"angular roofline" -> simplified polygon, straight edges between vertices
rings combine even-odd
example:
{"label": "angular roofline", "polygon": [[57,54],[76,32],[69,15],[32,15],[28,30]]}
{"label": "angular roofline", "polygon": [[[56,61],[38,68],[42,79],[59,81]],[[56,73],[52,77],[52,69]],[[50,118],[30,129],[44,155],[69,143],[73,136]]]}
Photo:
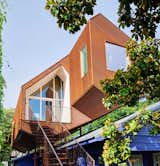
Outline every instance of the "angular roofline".
{"label": "angular roofline", "polygon": [[[127,36],[129,39],[130,37],[124,32],[123,31],[123,30],[118,27],[111,21],[102,14],[100,13],[98,13],[98,14],[94,16],[89,20],[95,23],[94,21],[99,17],[101,17],[105,20],[107,21],[105,22],[108,22],[113,26],[117,28],[117,30],[121,31],[119,32],[124,34],[123,35]],[[98,27],[100,26],[96,24]],[[102,30],[105,31],[105,30],[106,29]]]}
{"label": "angular roofline", "polygon": [[[60,63],[65,59],[69,57],[68,56],[67,54],[66,56],[59,60],[55,63],[40,73],[25,83],[21,86],[22,90],[24,87],[24,89],[28,88],[40,80],[43,76],[43,75],[47,73],[48,75],[50,73],[55,69],[61,65]],[[32,85],[29,85],[30,84]]]}
{"label": "angular roofline", "polygon": [[[103,19],[104,19],[115,27],[122,33],[129,38],[125,33],[116,26],[102,14],[100,13],[98,13],[98,14],[94,16],[88,20],[86,25],[85,26],[83,30],[80,34],[78,38],[72,48],[66,56],[59,60],[55,63],[40,73],[25,83],[20,87],[23,89],[25,89],[31,86],[42,78],[45,73],[49,74],[51,72],[60,64],[60,62],[67,58],[68,58],[69,55],[72,51],[78,42],[80,37],[86,29],[86,27],[87,29],[89,25],[90,27],[90,23],[93,22],[99,27],[94,21],[97,17],[103,17]],[[90,29],[89,27],[89,36],[91,36]]]}

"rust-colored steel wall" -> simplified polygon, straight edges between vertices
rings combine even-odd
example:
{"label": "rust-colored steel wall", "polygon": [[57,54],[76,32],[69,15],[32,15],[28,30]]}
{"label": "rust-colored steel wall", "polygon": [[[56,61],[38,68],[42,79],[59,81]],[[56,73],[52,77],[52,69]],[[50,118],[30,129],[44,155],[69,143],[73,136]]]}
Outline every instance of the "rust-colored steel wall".
{"label": "rust-colored steel wall", "polygon": [[[105,46],[106,42],[107,42],[121,46],[125,47],[126,42],[129,40],[129,37],[121,31],[116,26],[103,16],[104,15],[99,14],[91,19],[90,24],[91,24],[90,28],[91,38],[92,56],[93,69],[93,73],[94,85],[99,88],[100,88],[100,80],[107,78],[105,77],[111,78],[114,76],[114,72],[107,69],[106,58],[106,51]],[[117,53],[117,57],[118,59],[118,55]]]}
{"label": "rust-colored steel wall", "polygon": [[[70,63],[70,78],[71,96],[71,105],[75,102],[90,88],[93,83],[92,70],[91,52],[90,45],[89,24],[87,24],[84,30],[77,41],[75,45],[71,51],[69,55]],[[82,77],[81,76],[81,67],[80,52],[85,45],[87,48],[87,56],[88,66],[88,70],[87,74]]]}

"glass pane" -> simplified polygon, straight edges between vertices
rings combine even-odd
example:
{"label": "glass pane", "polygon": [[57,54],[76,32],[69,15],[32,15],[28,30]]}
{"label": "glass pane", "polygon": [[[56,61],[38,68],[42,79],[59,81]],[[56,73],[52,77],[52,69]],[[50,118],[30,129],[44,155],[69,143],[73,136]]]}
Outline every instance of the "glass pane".
{"label": "glass pane", "polygon": [[81,55],[80,53],[81,59],[81,73],[82,77],[87,73],[88,69],[88,65],[87,62],[88,64],[87,59],[87,50],[85,46],[81,51]]}
{"label": "glass pane", "polygon": [[29,115],[31,120],[40,120],[40,100],[33,99],[29,99]]}
{"label": "glass pane", "polygon": [[114,71],[117,71],[119,69],[126,69],[127,65],[127,61],[126,52],[125,48],[114,44],[106,43],[106,51],[107,69]]}
{"label": "glass pane", "polygon": [[52,102],[50,101],[42,101],[42,120],[51,121],[52,121]]}
{"label": "glass pane", "polygon": [[31,94],[31,96],[35,96],[40,97],[40,89],[38,89],[38,90]]}
{"label": "glass pane", "polygon": [[57,100],[62,99],[64,98],[64,93],[63,82],[57,75],[55,78],[55,99],[59,99]]}
{"label": "glass pane", "polygon": [[154,166],[160,166],[160,153],[154,153],[153,156],[153,160]]}
{"label": "glass pane", "polygon": [[47,84],[43,86],[42,91],[42,97],[49,98],[53,98],[53,80],[51,80],[51,81],[47,83]]}
{"label": "glass pane", "polygon": [[143,164],[142,155],[132,155],[129,160],[130,165],[133,166],[143,166]]}

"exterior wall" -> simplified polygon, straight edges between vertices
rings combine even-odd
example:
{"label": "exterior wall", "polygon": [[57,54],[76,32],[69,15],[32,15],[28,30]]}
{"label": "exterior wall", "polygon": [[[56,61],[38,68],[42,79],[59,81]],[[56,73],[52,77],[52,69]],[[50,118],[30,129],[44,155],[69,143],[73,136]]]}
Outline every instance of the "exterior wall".
{"label": "exterior wall", "polygon": [[19,131],[20,128],[21,130],[22,125],[21,120],[23,119],[25,107],[25,104],[24,95],[25,97],[23,89],[21,89],[17,104],[16,108],[12,122],[12,126],[11,139],[11,144],[13,144],[13,141],[16,137]]}
{"label": "exterior wall", "polygon": [[[70,78],[71,96],[71,104],[73,104],[89,89],[93,83],[92,68],[92,54],[90,46],[90,37],[89,24],[87,24],[84,30],[77,41],[75,45],[71,51],[69,55],[70,63]],[[85,45],[87,48],[87,53],[88,67],[88,71],[86,75],[82,78],[81,75],[80,51]]]}
{"label": "exterior wall", "polygon": [[105,77],[112,78],[114,74],[114,72],[107,69],[106,58],[106,54],[105,43],[107,42],[118,45],[124,47],[125,47],[126,42],[129,40],[129,37],[121,31],[112,23],[102,15],[100,14],[95,18],[93,17],[90,22],[91,39],[92,55],[93,73],[93,77],[94,85],[99,88],[100,88],[100,80],[107,78]]}
{"label": "exterior wall", "polygon": [[[79,100],[93,85],[99,88],[100,88],[100,80],[107,78],[105,77],[112,78],[113,78],[114,72],[109,70],[107,70],[106,58],[106,54],[105,43],[108,42],[124,47],[126,43],[129,39],[129,37],[121,31],[113,24],[102,15],[100,14],[88,21],[87,25],[74,46],[69,55],[70,63],[70,74],[71,78],[70,82],[71,90],[71,104],[73,104]],[[82,79],[81,74],[80,53],[81,50],[85,45],[87,47],[88,61],[88,72]]]}

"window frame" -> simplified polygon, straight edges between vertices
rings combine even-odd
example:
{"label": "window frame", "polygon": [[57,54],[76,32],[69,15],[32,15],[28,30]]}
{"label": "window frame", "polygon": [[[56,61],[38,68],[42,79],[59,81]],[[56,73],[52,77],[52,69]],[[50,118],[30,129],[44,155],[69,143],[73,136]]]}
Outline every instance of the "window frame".
{"label": "window frame", "polygon": [[124,67],[113,69],[111,67],[110,68],[108,64],[109,62],[109,58],[110,54],[108,54],[108,50],[107,46],[110,46],[108,45],[116,47],[115,46],[118,48],[127,49],[123,46],[119,45],[115,43],[113,43],[106,41],[105,44],[105,51],[106,65],[106,69],[111,71],[116,72],[118,70],[124,69],[126,71],[127,68],[129,64],[129,60],[126,53],[126,49],[125,52],[125,60],[126,58],[125,63],[125,67]]}
{"label": "window frame", "polygon": [[[158,153],[154,153],[152,154],[153,158],[153,166],[156,166],[158,163],[160,165],[159,163],[160,159],[160,152],[156,152]],[[156,160],[157,158],[158,160],[159,161]]]}

